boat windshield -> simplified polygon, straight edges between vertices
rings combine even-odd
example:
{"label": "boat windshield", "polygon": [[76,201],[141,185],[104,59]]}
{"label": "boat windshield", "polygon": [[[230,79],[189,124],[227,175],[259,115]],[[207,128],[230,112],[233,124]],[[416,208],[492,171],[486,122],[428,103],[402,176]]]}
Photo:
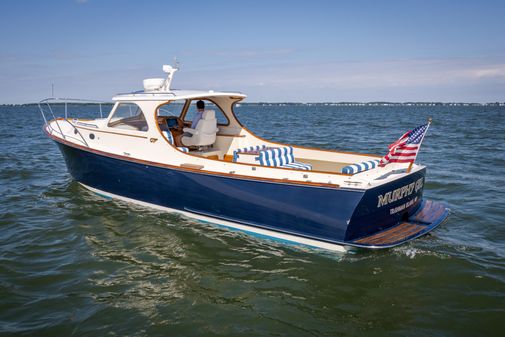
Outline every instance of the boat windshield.
{"label": "boat windshield", "polygon": [[129,103],[121,103],[115,108],[114,112],[109,121],[108,127],[139,131],[148,131],[148,126],[144,114],[142,110],[137,104],[128,102]]}
{"label": "boat windshield", "polygon": [[186,101],[184,100],[178,100],[171,102],[162,106],[158,109],[158,116],[163,117],[167,117],[171,116],[180,117],[183,111]]}

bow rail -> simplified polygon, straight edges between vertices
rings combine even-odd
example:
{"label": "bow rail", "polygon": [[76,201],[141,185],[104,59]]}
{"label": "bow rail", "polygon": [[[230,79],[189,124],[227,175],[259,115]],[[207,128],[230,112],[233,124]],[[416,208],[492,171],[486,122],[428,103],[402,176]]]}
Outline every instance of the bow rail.
{"label": "bow rail", "polygon": [[[99,109],[100,118],[103,118],[103,105],[110,105],[114,103],[110,102],[85,99],[63,98],[58,98],[51,97],[42,100],[38,102],[38,107],[44,121],[44,127],[46,127],[49,132],[60,134],[63,139],[67,140],[67,138],[73,139],[83,144],[87,147],[89,146],[85,139],[75,125],[68,120],[68,106],[70,105],[87,104],[98,105]],[[79,135],[81,139],[64,133],[61,127],[60,122],[68,123],[74,130],[74,134]],[[53,106],[64,106],[63,116],[58,116],[54,111]],[[51,122],[56,123],[57,129],[54,128]],[[48,120],[46,114],[52,118]]]}

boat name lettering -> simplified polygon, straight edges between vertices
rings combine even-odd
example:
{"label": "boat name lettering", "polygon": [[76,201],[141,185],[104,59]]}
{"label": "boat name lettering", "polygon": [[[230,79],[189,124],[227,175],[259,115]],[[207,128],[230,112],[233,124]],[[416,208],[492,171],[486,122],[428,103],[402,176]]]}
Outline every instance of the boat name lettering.
{"label": "boat name lettering", "polygon": [[391,203],[402,199],[411,195],[415,192],[416,193],[423,188],[424,177],[421,177],[416,181],[409,184],[401,187],[392,191],[390,191],[378,196],[378,201],[377,208],[384,206]]}
{"label": "boat name lettering", "polygon": [[416,196],[415,198],[401,205],[390,209],[390,215],[395,214],[406,209],[407,208],[413,205],[417,202],[418,198]]}

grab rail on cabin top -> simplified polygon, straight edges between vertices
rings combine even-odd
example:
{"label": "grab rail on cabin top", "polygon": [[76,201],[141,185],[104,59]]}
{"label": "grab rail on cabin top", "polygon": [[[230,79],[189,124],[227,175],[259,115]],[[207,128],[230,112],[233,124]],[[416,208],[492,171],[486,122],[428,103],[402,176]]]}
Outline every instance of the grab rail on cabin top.
{"label": "grab rail on cabin top", "polygon": [[[50,128],[52,132],[56,132],[60,134],[64,139],[71,138],[76,140],[82,143],[86,146],[89,147],[85,139],[77,128],[73,124],[68,121],[68,104],[99,104],[100,117],[103,118],[102,104],[111,104],[111,102],[83,99],[61,98],[47,98],[38,102],[38,107],[41,114],[43,118],[45,125]],[[80,135],[81,139],[68,135],[64,134],[58,121],[65,121],[74,128],[76,134]],[[51,108],[51,104],[64,104],[65,112],[64,119],[58,119]],[[42,106],[47,106],[48,110],[60,131],[56,130],[49,124],[45,114],[46,112]]]}

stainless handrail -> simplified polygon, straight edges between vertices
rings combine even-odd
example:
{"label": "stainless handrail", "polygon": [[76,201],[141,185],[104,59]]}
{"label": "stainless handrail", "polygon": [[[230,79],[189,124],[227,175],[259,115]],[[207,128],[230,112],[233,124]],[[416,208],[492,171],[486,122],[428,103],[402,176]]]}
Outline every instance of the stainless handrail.
{"label": "stainless handrail", "polygon": [[[89,146],[84,137],[75,125],[68,121],[68,105],[73,103],[78,104],[99,104],[100,118],[103,118],[103,113],[102,104],[113,104],[109,102],[94,100],[84,99],[62,98],[58,98],[50,97],[42,100],[38,102],[38,107],[40,112],[42,116],[46,127],[50,128],[52,132],[56,132],[60,133],[64,140],[71,138],[81,142],[88,147]],[[51,108],[51,104],[59,104],[63,103],[65,108],[64,113],[65,116],[63,120],[73,127],[75,131],[81,138],[81,141],[78,138],[67,135],[64,134],[60,125],[58,119],[54,113],[53,109]],[[46,105],[53,119],[49,121],[55,121],[59,131],[54,129],[48,122],[45,114],[46,112],[42,106]]]}

